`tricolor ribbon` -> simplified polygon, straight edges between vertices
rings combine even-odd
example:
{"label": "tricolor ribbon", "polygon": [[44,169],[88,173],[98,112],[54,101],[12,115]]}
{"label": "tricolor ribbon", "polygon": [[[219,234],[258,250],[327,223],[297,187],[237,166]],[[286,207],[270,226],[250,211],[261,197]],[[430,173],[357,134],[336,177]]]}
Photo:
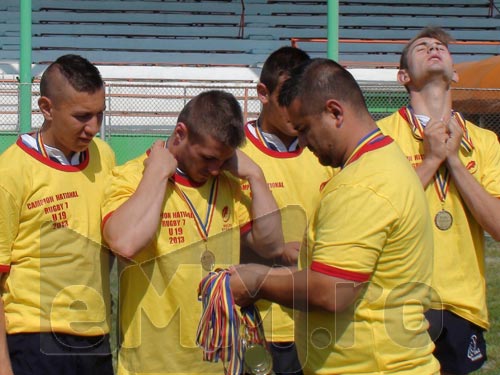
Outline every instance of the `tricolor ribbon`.
{"label": "tricolor ribbon", "polygon": [[202,220],[195,207],[191,201],[188,197],[175,182],[172,178],[170,181],[173,182],[175,191],[181,196],[186,203],[190,210],[193,214],[198,231],[201,237],[205,242],[208,241],[208,236],[213,217],[215,210],[215,203],[217,199],[218,188],[219,184],[219,180],[216,176],[212,182],[208,199],[206,216],[204,221]]}
{"label": "tricolor ribbon", "polygon": [[46,158],[49,159],[49,157],[44,144],[41,131],[37,131],[36,136],[36,140],[37,148],[41,155]]}
{"label": "tricolor ribbon", "polygon": [[[434,186],[440,201],[444,203],[449,189],[451,179],[451,175],[445,165],[442,165],[436,172],[434,179]],[[408,106],[409,107],[404,107],[404,112],[413,134],[416,139],[423,140],[424,132],[424,127],[414,112],[412,108]],[[474,148],[474,146],[467,130],[465,120],[461,114],[456,111],[452,111],[452,115],[460,126],[463,132],[463,136],[461,140],[461,147],[469,154]]]}
{"label": "tricolor ribbon", "polygon": [[380,129],[376,128],[361,139],[358,143],[356,147],[342,167],[343,168],[352,163],[361,157],[365,153],[384,146],[392,142],[392,138],[383,135]]}
{"label": "tricolor ribbon", "polygon": [[258,118],[255,122],[255,126],[256,132],[257,137],[262,144],[267,148],[272,150],[277,151],[277,147],[267,141],[264,136],[263,132],[261,128],[259,119]]}
{"label": "tricolor ribbon", "polygon": [[203,349],[203,360],[213,362],[223,361],[225,374],[232,375],[241,375],[244,370],[244,353],[247,346],[251,343],[265,344],[265,340],[260,313],[253,305],[239,309],[235,305],[230,288],[230,273],[226,270],[220,270],[210,273],[199,283],[198,296],[204,306],[197,331],[197,345]]}
{"label": "tricolor ribbon", "polygon": [[[404,116],[410,125],[410,127],[415,138],[419,140],[423,140],[424,134],[424,127],[418,118],[414,113],[413,109],[409,106],[403,107],[404,109],[405,116]],[[452,115],[455,119],[462,130],[463,134],[461,142],[461,146],[463,147],[466,152],[471,152],[474,148],[473,142],[469,135],[466,125],[466,121],[461,113],[456,111],[452,111]]]}
{"label": "tricolor ribbon", "polygon": [[[49,156],[44,143],[41,131],[40,130],[36,132],[36,134],[35,139],[38,152],[45,158],[55,162],[61,164],[61,161],[54,157]],[[79,163],[82,163],[85,158],[85,153],[80,151],[79,156]],[[72,157],[68,160],[69,164],[73,164],[71,162]]]}

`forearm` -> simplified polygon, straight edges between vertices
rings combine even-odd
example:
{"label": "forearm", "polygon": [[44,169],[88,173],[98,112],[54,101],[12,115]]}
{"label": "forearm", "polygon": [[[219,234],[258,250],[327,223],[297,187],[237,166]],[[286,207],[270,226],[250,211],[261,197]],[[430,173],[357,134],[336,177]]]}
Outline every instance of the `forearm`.
{"label": "forearm", "polygon": [[316,309],[330,312],[343,311],[354,302],[361,288],[361,284],[329,276],[310,270],[303,270],[294,272],[284,267],[277,272],[271,272],[262,278],[262,285],[257,296],[297,310]]}
{"label": "forearm", "polygon": [[309,305],[307,287],[307,272],[303,270],[294,272],[288,268],[280,268],[276,269],[272,268],[268,275],[261,276],[261,286],[257,294],[258,298],[268,300],[293,309],[305,311]]}
{"label": "forearm", "polygon": [[421,182],[424,189],[425,190],[430,183],[433,183],[434,177],[436,173],[440,166],[441,162],[432,158],[424,158],[424,160],[415,170]]}
{"label": "forearm", "polygon": [[500,200],[490,195],[476,180],[457,157],[448,159],[448,167],[454,182],[463,200],[467,207],[481,227],[491,235],[496,241],[500,241]]}
{"label": "forearm", "polygon": [[274,198],[266,182],[264,175],[261,173],[248,178],[252,193],[252,225],[251,236],[249,237],[250,245],[256,253],[265,258],[270,258],[280,256],[283,250],[284,243],[281,225],[281,214]]}
{"label": "forearm", "polygon": [[0,375],[13,375],[8,348],[6,336],[6,326],[4,308],[3,301],[0,295]]}
{"label": "forearm", "polygon": [[104,238],[113,251],[125,257],[132,257],[149,244],[155,235],[159,224],[168,178],[159,178],[146,169],[143,178],[134,194],[112,214],[106,222],[103,231]]}

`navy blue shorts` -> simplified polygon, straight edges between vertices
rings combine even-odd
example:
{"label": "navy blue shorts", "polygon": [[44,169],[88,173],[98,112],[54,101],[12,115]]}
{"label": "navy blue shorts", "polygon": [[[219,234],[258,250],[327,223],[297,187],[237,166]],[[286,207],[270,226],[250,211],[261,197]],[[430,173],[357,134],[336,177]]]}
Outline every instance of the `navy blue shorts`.
{"label": "navy blue shorts", "polygon": [[76,375],[113,375],[112,356],[109,341],[109,335],[104,336],[86,337],[75,336],[57,333],[23,333],[7,335],[7,341],[14,375],[65,375],[69,374]]}
{"label": "navy blue shorts", "polygon": [[478,369],[487,361],[486,350],[486,344],[483,333],[484,329],[446,310],[429,310],[425,315],[430,324],[429,333],[435,344],[434,356],[440,361],[442,371],[458,375],[465,375]]}
{"label": "navy blue shorts", "polygon": [[273,372],[277,375],[286,375],[290,374],[297,375],[303,375],[302,367],[299,361],[295,343],[291,342],[270,342],[269,345],[273,360]]}

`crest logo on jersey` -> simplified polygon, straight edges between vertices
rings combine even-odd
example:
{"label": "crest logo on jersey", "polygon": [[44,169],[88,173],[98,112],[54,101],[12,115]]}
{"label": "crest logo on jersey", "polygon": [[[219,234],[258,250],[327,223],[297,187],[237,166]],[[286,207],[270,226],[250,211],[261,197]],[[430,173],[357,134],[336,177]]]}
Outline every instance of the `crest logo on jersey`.
{"label": "crest logo on jersey", "polygon": [[222,218],[224,222],[227,222],[229,220],[230,216],[230,212],[228,206],[224,206],[223,210],[222,211]]}
{"label": "crest logo on jersey", "polygon": [[466,169],[472,174],[474,174],[477,170],[477,163],[473,160],[469,162],[468,162],[466,166]]}

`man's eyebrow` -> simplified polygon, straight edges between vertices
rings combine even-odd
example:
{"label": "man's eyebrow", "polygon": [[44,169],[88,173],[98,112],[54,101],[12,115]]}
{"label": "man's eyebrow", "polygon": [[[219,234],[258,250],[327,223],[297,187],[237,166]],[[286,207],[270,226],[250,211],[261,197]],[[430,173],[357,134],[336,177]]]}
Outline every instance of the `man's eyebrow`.
{"label": "man's eyebrow", "polygon": [[443,46],[446,46],[445,43],[442,42],[438,40],[432,41],[427,41],[423,40],[419,42],[414,44],[412,48],[414,48],[423,45],[427,46],[427,45],[431,44],[435,44]]}

